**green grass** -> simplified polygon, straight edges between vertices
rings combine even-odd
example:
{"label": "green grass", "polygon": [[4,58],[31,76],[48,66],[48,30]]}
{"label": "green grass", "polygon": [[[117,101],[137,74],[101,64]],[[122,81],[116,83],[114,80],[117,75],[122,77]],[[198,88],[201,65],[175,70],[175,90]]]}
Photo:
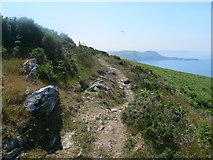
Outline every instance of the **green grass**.
{"label": "green grass", "polygon": [[[172,158],[181,157],[193,157],[205,158],[210,154],[212,141],[211,134],[211,126],[209,120],[211,108],[211,78],[169,70],[143,64],[121,60],[116,57],[106,57],[102,55],[94,56],[91,52],[78,49],[72,50],[72,62],[74,62],[77,68],[77,76],[73,78],[68,79],[66,84],[60,81],[60,92],[61,104],[59,108],[60,112],[56,110],[53,117],[55,123],[49,126],[50,130],[59,136],[61,133],[75,130],[77,134],[74,138],[79,142],[79,147],[83,148],[84,152],[84,156],[90,155],[90,142],[92,137],[86,134],[86,127],[84,123],[80,122],[72,123],[72,118],[79,111],[72,107],[76,104],[76,100],[80,97],[83,90],[79,89],[80,80],[86,85],[91,83],[97,76],[97,70],[105,70],[98,62],[96,58],[104,58],[117,68],[123,71],[129,79],[129,81],[135,94],[135,99],[124,111],[122,114],[123,123],[127,124],[129,130],[134,131],[134,134],[140,133],[145,140],[143,149],[134,150],[136,141],[140,147],[140,142],[136,138],[127,140],[124,149],[126,153],[127,157],[145,157],[149,158],[156,157],[163,158],[168,157]],[[30,120],[30,115],[24,110],[23,101],[27,96],[24,92],[27,89],[34,91],[48,84],[36,79],[35,84],[33,84],[22,75],[20,75],[24,59],[11,58],[7,60],[3,60],[3,73],[7,74],[3,82],[4,89],[3,92],[3,138],[10,136],[18,135],[17,128]],[[99,91],[98,99],[101,99],[101,102],[105,102],[105,106],[111,106],[124,103],[124,93],[115,85],[112,90],[107,93]],[[29,152],[32,156],[37,155],[43,157],[47,154],[44,146],[40,155],[38,148],[34,148]],[[40,128],[45,128],[47,124],[38,126],[38,133]],[[74,150],[71,155],[77,154],[79,148],[76,148],[76,154]],[[54,126],[57,121],[57,127]]]}
{"label": "green grass", "polygon": [[[30,134],[30,139],[36,139],[28,152],[30,157],[39,157],[41,158],[46,156],[48,148],[47,146],[48,140],[42,140],[36,136],[43,133],[47,127],[50,129],[50,134],[55,135],[59,137],[60,132],[76,130],[78,134],[75,137],[76,141],[78,141],[80,146],[84,151],[84,155],[89,154],[90,146],[88,136],[85,130],[85,126],[81,123],[72,123],[72,119],[66,119],[66,116],[62,116],[61,112],[68,115],[70,117],[74,116],[66,112],[76,103],[76,99],[80,97],[82,92],[79,88],[79,80],[84,81],[89,84],[90,78],[96,76],[97,70],[102,69],[100,65],[97,61],[95,56],[81,52],[76,52],[73,58],[78,70],[75,77],[69,76],[67,80],[58,82],[59,86],[60,92],[61,105],[57,106],[56,110],[55,108],[50,119],[49,117],[50,122],[45,121],[45,123],[39,121],[34,119],[25,109],[23,103],[27,96],[28,95],[24,93],[26,89],[30,89],[31,91],[35,91],[47,85],[53,84],[49,81],[42,81],[39,77],[35,79],[34,83],[28,80],[25,76],[21,74],[23,69],[22,65],[26,59],[22,59],[16,58],[5,59],[2,61],[4,78],[3,83],[3,124],[3,139],[10,137],[14,137],[19,135],[18,128],[27,123],[31,126],[37,125],[33,130],[37,133]],[[63,129],[61,123],[63,121]],[[60,113],[58,110],[60,108]]]}
{"label": "green grass", "polygon": [[[205,158],[210,156],[211,152],[210,148],[211,144],[210,128],[211,124],[210,121],[211,89],[211,78],[173,71],[161,68],[124,60],[120,60],[114,56],[110,58],[106,58],[109,62],[125,72],[132,86],[135,96],[134,101],[122,112],[122,119],[125,124],[127,124],[129,130],[134,132],[136,134],[141,133],[143,138],[146,139],[145,146],[150,146],[150,151],[146,154],[149,158],[153,157],[157,158],[179,158],[183,157],[194,158]],[[125,153],[130,157],[143,157],[145,152],[138,150],[140,151]]]}
{"label": "green grass", "polygon": [[212,101],[212,95],[211,97],[212,89],[211,83],[212,79],[208,77],[197,75],[181,72],[161,68],[147,65],[143,64],[136,64],[138,65],[145,68],[149,68],[157,74],[159,75],[173,87],[180,90],[183,93],[187,96],[186,98],[187,100],[194,108],[199,109],[208,109],[208,110],[212,109],[211,105]]}

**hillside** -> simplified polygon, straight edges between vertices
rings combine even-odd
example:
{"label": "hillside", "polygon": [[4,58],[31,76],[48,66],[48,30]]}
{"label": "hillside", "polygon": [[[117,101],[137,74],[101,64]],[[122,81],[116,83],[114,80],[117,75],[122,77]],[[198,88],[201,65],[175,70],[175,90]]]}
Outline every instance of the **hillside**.
{"label": "hillside", "polygon": [[81,44],[76,44],[65,34],[59,34],[52,30],[46,29],[36,24],[31,19],[23,18],[3,18],[3,30],[2,91],[3,114],[2,118],[3,126],[2,134],[3,144],[3,158],[89,158],[184,158],[210,158],[212,141],[211,128],[211,117],[212,113],[211,102],[211,78],[173,71],[121,59],[116,56],[110,56],[106,53]]}
{"label": "hillside", "polygon": [[198,60],[196,59],[182,58],[172,57],[168,57],[160,55],[158,52],[154,51],[147,51],[143,52],[133,51],[109,51],[108,53],[112,55],[115,55],[127,60],[136,61],[134,62],[148,61],[152,61],[169,60]]}

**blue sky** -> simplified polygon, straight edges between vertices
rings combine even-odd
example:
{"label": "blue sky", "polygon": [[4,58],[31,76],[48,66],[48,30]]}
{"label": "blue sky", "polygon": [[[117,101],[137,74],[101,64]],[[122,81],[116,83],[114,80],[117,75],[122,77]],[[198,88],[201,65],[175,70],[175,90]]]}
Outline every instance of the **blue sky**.
{"label": "blue sky", "polygon": [[175,2],[171,3],[167,2],[154,3],[136,2],[129,3],[115,2],[104,2],[100,3],[90,2],[89,3],[83,2],[58,2],[54,3],[42,2],[30,2],[14,3],[2,3],[2,15],[10,17],[28,17],[34,19],[35,22],[43,26],[57,31],[66,33],[77,43],[80,41],[85,44],[101,50],[137,50],[141,51],[146,50],[171,50],[204,51],[210,51],[211,47],[211,2]]}

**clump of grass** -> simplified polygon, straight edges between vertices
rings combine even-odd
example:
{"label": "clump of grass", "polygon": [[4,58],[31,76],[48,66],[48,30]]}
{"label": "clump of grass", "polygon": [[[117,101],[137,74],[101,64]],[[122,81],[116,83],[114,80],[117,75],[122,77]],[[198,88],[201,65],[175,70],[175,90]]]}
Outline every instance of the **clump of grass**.
{"label": "clump of grass", "polygon": [[23,91],[17,90],[10,90],[5,92],[4,91],[3,98],[3,105],[4,107],[8,107],[14,105],[18,105],[22,103],[26,97],[25,93]]}
{"label": "clump of grass", "polygon": [[25,62],[23,61],[25,60],[16,58],[12,58],[10,59],[6,59],[2,61],[2,65],[3,73],[8,74],[14,74],[12,75],[16,74],[16,75],[20,73],[22,69],[22,64]]}
{"label": "clump of grass", "polygon": [[121,90],[111,90],[107,92],[102,90],[99,90],[98,93],[98,97],[103,100],[104,105],[108,108],[111,108],[120,104],[123,104],[125,101],[125,92]]}

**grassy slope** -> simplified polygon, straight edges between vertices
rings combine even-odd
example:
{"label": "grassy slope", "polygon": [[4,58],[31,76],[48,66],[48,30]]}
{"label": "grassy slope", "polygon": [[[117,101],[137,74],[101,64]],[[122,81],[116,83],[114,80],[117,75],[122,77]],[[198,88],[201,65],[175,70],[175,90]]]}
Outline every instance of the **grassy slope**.
{"label": "grassy slope", "polygon": [[[49,125],[45,125],[47,124],[36,126],[35,132],[39,133],[46,132],[45,129],[48,127],[50,134],[56,135],[60,137],[65,133],[75,131],[77,136],[74,137],[74,140],[77,141],[78,145],[72,148],[69,154],[68,153],[58,152],[52,155],[47,155],[47,147],[41,144],[43,140],[39,138],[32,134],[28,135],[22,135],[28,137],[28,140],[34,144],[29,148],[27,156],[29,158],[43,158],[47,156],[52,158],[57,157],[75,157],[78,153],[81,147],[84,151],[84,155],[89,154],[91,148],[88,142],[89,138],[87,132],[87,126],[80,120],[74,123],[72,119],[76,119],[76,114],[78,118],[79,102],[82,103],[82,98],[84,94],[84,90],[81,86],[81,82],[86,86],[87,86],[98,77],[97,71],[102,70],[106,70],[98,62],[95,56],[91,54],[87,51],[83,52],[77,50],[72,54],[72,58],[77,68],[77,74],[74,78],[70,77],[65,81],[58,82],[60,98],[60,104],[57,108],[52,114],[52,118],[47,120]],[[10,137],[14,137],[20,135],[18,131],[19,127],[20,127],[27,123],[33,126],[35,122],[32,117],[29,113],[25,111],[24,107],[23,102],[28,95],[24,92],[27,88],[33,92],[41,88],[55,83],[43,81],[37,78],[32,82],[28,80],[25,76],[21,74],[22,69],[22,65],[26,59],[11,58],[3,61],[3,107],[3,139]],[[120,103],[120,97],[118,96],[119,92],[114,93],[106,95],[105,93],[100,94],[102,102],[106,102],[106,105],[110,105],[111,107],[117,103]],[[48,122],[52,120],[54,123]]]}
{"label": "grassy slope", "polygon": [[[182,103],[183,108],[186,110],[189,118],[190,123],[195,126],[196,129],[195,134],[199,135],[198,136],[198,140],[196,141],[201,143],[201,147],[195,147],[200,145],[198,144],[200,143],[192,142],[195,143],[190,147],[189,148],[190,151],[199,157],[204,157],[208,154],[209,155],[210,154],[200,148],[208,148],[209,148],[211,143],[210,141],[211,137],[211,116],[213,112],[212,107],[212,78],[193,74],[181,72],[176,71],[148,65],[139,63],[141,64],[137,64],[138,65],[142,67],[151,69],[153,72],[159,75],[166,81],[174,88],[180,91],[181,95],[181,97],[184,97],[185,103],[189,103],[187,105]],[[184,101],[179,98],[175,99],[179,102]],[[199,148],[202,150],[197,149],[195,148]],[[202,146],[202,141],[204,145]],[[136,63],[133,62],[133,64],[136,64]]]}
{"label": "grassy slope", "polygon": [[[10,58],[2,61],[3,73],[3,119],[3,139],[10,137],[14,137],[21,134],[17,132],[20,127],[27,123],[33,126],[34,122],[31,117],[29,113],[25,111],[24,107],[23,102],[28,95],[24,92],[27,88],[33,92],[41,88],[51,84],[51,82],[43,81],[37,78],[34,82],[29,81],[25,76],[21,74],[22,69],[22,65],[26,59]],[[91,82],[90,78],[96,76],[97,72],[101,67],[97,62],[95,57],[90,55],[83,59],[78,57],[84,57],[83,53],[79,53],[73,58],[77,65],[78,77],[74,78],[70,78],[66,80],[66,82],[58,82],[60,93],[60,105],[54,113],[52,121],[55,123],[48,123],[49,130],[55,135],[63,134],[64,131],[69,130],[75,128],[81,136],[79,139],[79,145],[86,145],[85,142],[86,137],[80,128],[85,127],[80,122],[77,127],[76,125],[71,126],[72,118],[76,113],[78,108],[77,104],[81,97],[82,90],[79,82],[80,80],[87,84]],[[29,141],[34,141],[36,138],[36,144],[29,149],[28,156],[32,158],[40,157],[44,157],[47,155],[45,146],[40,144],[40,139],[37,137],[33,137],[33,135],[23,135],[27,136]],[[36,131],[41,132],[45,132],[45,126],[35,126],[37,127]],[[76,155],[71,153],[72,157]],[[57,127],[54,125],[57,124]]]}
{"label": "grassy slope", "polygon": [[[188,74],[146,65],[114,58],[115,59],[107,59],[112,63],[125,72],[128,76],[133,86],[132,88],[136,95],[135,100],[123,113],[123,121],[127,124],[130,131],[137,135],[138,133],[142,134],[143,141],[139,143],[140,139],[136,138],[139,144],[131,143],[135,140],[134,136],[127,141],[127,148],[133,148],[128,150],[127,157],[207,157],[211,155],[210,149],[211,143],[210,117],[209,104],[206,105],[205,101],[211,101],[210,82],[210,78]],[[201,102],[205,102],[200,105],[197,103],[195,98],[191,98],[189,93],[192,93],[198,97],[201,97]],[[143,147],[135,152],[135,147],[139,146],[143,146],[144,142],[146,147]],[[179,118],[179,122],[176,121],[178,116]]]}
{"label": "grassy slope", "polygon": [[[200,92],[208,97],[210,96],[210,78],[163,69],[151,66],[112,58],[101,55],[96,55],[97,57],[106,59],[120,69],[124,71],[131,81],[132,88],[136,95],[135,100],[124,112],[126,119],[124,117],[124,122],[129,125],[129,130],[133,136],[128,139],[124,148],[127,157],[194,157],[205,157],[209,154],[210,140],[210,116],[206,109],[205,105],[200,108],[193,105],[194,99],[189,100],[190,94],[186,91],[190,91],[199,96]],[[27,89],[34,91],[48,84],[36,78],[34,85],[29,81],[20,73],[24,59],[19,59],[14,58],[7,60],[3,60],[3,106],[3,138],[18,135],[17,131],[18,127],[30,121],[30,117],[28,113],[24,111],[23,104],[23,100],[28,96],[23,92]],[[89,144],[86,143],[89,137],[84,133],[85,127],[81,122],[77,123],[72,123],[72,117],[79,111],[75,107],[81,96],[81,92],[79,86],[79,80],[75,78],[60,84],[60,97],[61,101],[60,108],[60,117],[54,121],[60,125],[60,134],[58,129],[55,134],[63,135],[64,131],[69,131],[76,130],[80,136],[77,140],[80,146],[90,154]],[[91,77],[95,77],[97,70],[104,70],[97,62],[95,56],[81,55],[81,53],[76,53],[73,57],[77,67],[80,80],[87,84],[91,82]],[[39,145],[31,149],[28,153],[28,157],[45,157],[47,154],[44,149]],[[147,108],[145,107],[149,105],[151,109],[147,115],[154,118],[149,123],[155,123],[155,126],[145,127],[150,118],[142,117],[140,111]],[[166,139],[170,132],[176,136],[172,143]],[[73,148],[73,152],[70,154],[70,158],[76,156],[78,148]],[[148,134],[152,131],[155,137],[155,133],[161,134],[157,138],[153,138]],[[181,117],[181,123],[177,123],[173,120],[179,116]],[[49,125],[50,129],[54,130],[54,126]],[[197,83],[200,87],[196,87]],[[138,133],[142,134],[139,137]],[[189,139],[191,141],[186,143]],[[137,146],[143,146],[141,148]],[[33,139],[33,137],[28,138]]]}
{"label": "grassy slope", "polygon": [[211,94],[212,90],[211,83],[212,79],[209,77],[208,77],[197,75],[181,72],[171,70],[143,64],[139,64],[140,66],[149,68],[159,75],[167,81],[174,87],[181,90],[181,92],[185,93],[187,95],[187,99],[190,104],[197,109],[211,109],[211,101],[212,99]]}

